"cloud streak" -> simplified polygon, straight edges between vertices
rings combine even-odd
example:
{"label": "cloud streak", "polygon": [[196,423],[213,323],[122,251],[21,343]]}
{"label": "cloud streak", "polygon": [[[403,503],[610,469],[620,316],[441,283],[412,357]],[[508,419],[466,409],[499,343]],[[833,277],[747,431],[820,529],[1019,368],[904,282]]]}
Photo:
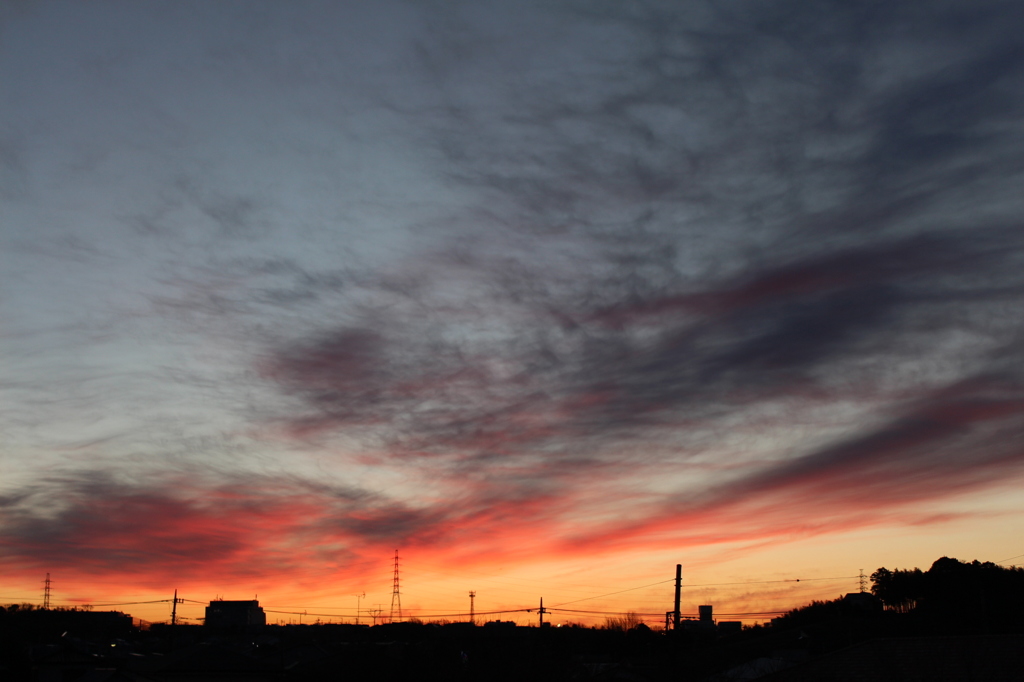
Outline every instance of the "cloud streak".
{"label": "cloud streak", "polygon": [[[1024,383],[1021,376],[1024,237],[1019,189],[1024,157],[1024,17],[1012,2],[851,6],[835,3],[652,3],[536,3],[513,13],[499,3],[388,4],[351,11],[310,2],[241,20],[235,9],[193,7],[204,20],[191,48],[173,38],[196,26],[186,13],[160,11],[178,30],[165,33],[143,12],[101,52],[59,21],[65,58],[25,59],[31,73],[7,86],[17,107],[0,116],[0,176],[12,219],[0,255],[14,276],[3,303],[11,312],[0,391],[12,406],[0,427],[13,447],[0,520],[5,566],[26,573],[55,565],[93,575],[140,566],[153,586],[183,571],[249,578],[285,574],[315,580],[300,554],[311,551],[337,571],[400,545],[466,561],[474,554],[534,560],[618,551],[783,540],[884,524],[928,524],[957,516],[943,504],[1021,476]],[[3,61],[32,55],[58,19],[49,9],[10,18],[33,43],[6,31]],[[76,82],[112,96],[82,98],[80,135],[64,116],[66,91],[30,85]],[[75,15],[89,26],[110,27],[113,7],[99,2]]]}

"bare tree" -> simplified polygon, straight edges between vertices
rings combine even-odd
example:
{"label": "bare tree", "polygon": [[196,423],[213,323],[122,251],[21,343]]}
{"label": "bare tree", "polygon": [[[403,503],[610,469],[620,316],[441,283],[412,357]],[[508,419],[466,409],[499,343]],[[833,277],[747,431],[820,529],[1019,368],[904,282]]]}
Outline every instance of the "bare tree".
{"label": "bare tree", "polygon": [[634,611],[627,611],[623,616],[610,617],[606,617],[603,629],[627,632],[643,624],[643,619]]}

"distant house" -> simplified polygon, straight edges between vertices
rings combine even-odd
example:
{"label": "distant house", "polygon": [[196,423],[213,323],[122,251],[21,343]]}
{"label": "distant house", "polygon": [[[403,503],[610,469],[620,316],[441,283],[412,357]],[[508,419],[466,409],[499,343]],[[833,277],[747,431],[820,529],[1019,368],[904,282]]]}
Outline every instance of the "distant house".
{"label": "distant house", "polygon": [[213,628],[236,629],[244,629],[266,625],[266,617],[265,613],[257,600],[234,601],[220,600],[210,601],[206,609],[205,625]]}
{"label": "distant house", "polygon": [[717,621],[717,629],[720,635],[729,635],[741,633],[743,629],[742,621]]}
{"label": "distant house", "polygon": [[851,609],[866,612],[879,612],[883,610],[883,605],[881,599],[872,594],[863,592],[857,593],[847,593],[842,599],[843,604]]}

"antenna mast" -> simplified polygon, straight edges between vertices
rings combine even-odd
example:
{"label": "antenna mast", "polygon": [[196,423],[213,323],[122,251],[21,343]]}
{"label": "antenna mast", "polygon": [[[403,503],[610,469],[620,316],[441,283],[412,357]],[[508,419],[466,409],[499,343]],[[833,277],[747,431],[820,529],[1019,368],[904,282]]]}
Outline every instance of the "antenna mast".
{"label": "antenna mast", "polygon": [[470,603],[470,623],[475,625],[475,618],[474,603],[476,592],[474,591],[469,591]]}
{"label": "antenna mast", "polygon": [[393,590],[390,617],[390,621],[394,622],[397,605],[397,619],[402,620],[402,613],[400,595],[399,555],[397,548],[395,551],[394,563]]}

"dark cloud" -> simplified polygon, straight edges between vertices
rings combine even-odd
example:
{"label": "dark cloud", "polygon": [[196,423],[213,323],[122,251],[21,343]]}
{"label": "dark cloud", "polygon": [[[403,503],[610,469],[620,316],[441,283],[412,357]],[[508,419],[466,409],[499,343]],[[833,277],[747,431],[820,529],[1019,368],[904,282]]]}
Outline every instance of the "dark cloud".
{"label": "dark cloud", "polygon": [[6,548],[0,564],[13,573],[47,570],[61,571],[69,580],[98,575],[129,578],[135,586],[164,588],[170,581],[209,585],[221,581],[276,585],[284,574],[294,581],[321,580],[325,564],[349,580],[365,566],[379,567],[374,558],[398,545],[411,551],[427,549],[440,554],[463,551],[467,546],[503,555],[514,553],[523,556],[544,551],[551,543],[534,536],[528,552],[521,543],[566,510],[564,502],[544,494],[522,495],[467,481],[461,493],[448,499],[411,503],[354,487],[315,481],[294,474],[250,475],[206,470],[183,474],[149,475],[140,481],[87,470],[50,476],[0,499],[0,540]]}
{"label": "dark cloud", "polygon": [[148,576],[144,579],[158,585],[171,576],[269,576],[296,569],[306,553],[331,545],[338,552],[352,552],[337,547],[402,543],[419,531],[444,521],[443,515],[419,512],[399,502],[355,488],[312,482],[293,475],[263,476],[211,472],[150,476],[143,481],[115,480],[114,476],[94,471],[78,471],[44,479],[0,500],[0,538],[6,548],[2,562],[11,570],[50,567],[80,574],[121,572]]}
{"label": "dark cloud", "polygon": [[[437,254],[424,254],[413,319],[384,311],[274,347],[262,371],[305,407],[282,418],[299,431],[340,432],[372,421],[395,458],[410,462],[429,453],[437,476],[475,474],[498,482],[502,464],[525,463],[507,488],[533,491],[545,479],[566,496],[586,484],[554,474],[568,461],[582,468],[608,466],[618,453],[675,438],[683,448],[671,459],[686,460],[688,433],[726,433],[753,408],[856,403],[878,414],[894,410],[911,415],[813,456],[791,453],[741,492],[765,499],[785,489],[811,506],[820,492],[798,473],[810,466],[839,496],[872,497],[882,506],[938,496],[1018,471],[1017,457],[999,447],[1006,421],[960,419],[974,399],[942,397],[967,377],[995,370],[1001,349],[1022,331],[1006,308],[1022,302],[1022,241],[1006,174],[1019,175],[1024,149],[1018,118],[1024,62],[1020,34],[1009,29],[1021,12],[1004,3],[851,7],[840,3],[753,5],[734,10],[708,5],[699,10],[641,3],[584,10],[580,32],[607,29],[622,40],[589,72],[573,61],[562,66],[576,80],[551,85],[533,70],[505,91],[516,104],[498,112],[475,106],[458,67],[431,59],[432,79],[447,84],[447,106],[416,112],[436,143],[451,183],[481,192],[480,226],[452,248],[471,294],[455,306],[422,284],[452,277]],[[886,481],[886,473],[914,484],[902,498]],[[477,44],[511,63],[523,56]],[[956,468],[976,465],[976,478],[956,478]],[[941,461],[920,451],[942,443]],[[1019,390],[1019,377],[1008,375],[1006,391]],[[468,309],[485,321],[467,325]]]}
{"label": "dark cloud", "polygon": [[598,529],[593,534],[583,533],[573,542],[598,546],[627,542],[657,530],[670,533],[685,542],[730,542],[739,539],[790,537],[821,533],[890,521],[927,524],[947,520],[957,514],[920,514],[913,506],[1018,478],[1024,469],[1024,449],[1019,445],[1024,431],[1024,384],[1016,377],[986,375],[974,377],[943,388],[907,407],[904,413],[870,429],[714,488],[673,498],[638,523]]}
{"label": "dark cloud", "polygon": [[1015,115],[1020,109],[1021,51],[1019,11],[999,2],[975,6],[919,4],[898,8],[839,7],[833,3],[752,5],[731,11],[709,4],[696,11],[643,2],[627,12],[618,7],[587,11],[580,25],[592,31],[613,26],[616,38],[594,68],[576,74],[577,64],[544,63],[544,67],[573,74],[572,84],[548,82],[536,69],[508,95],[515,105],[499,113],[456,100],[459,117],[419,112],[435,129],[455,182],[481,187],[517,226],[536,235],[563,228],[591,234],[621,233],[631,219],[644,218],[648,234],[686,236],[690,245],[711,229],[753,251],[784,239],[858,238],[860,231],[926,229],[949,220],[936,209],[952,200],[968,201],[963,192],[999,178],[1006,168],[1017,174],[1022,146]]}
{"label": "dark cloud", "polygon": [[[483,342],[472,338],[422,339],[401,319],[387,321],[378,328],[343,328],[311,342],[283,350],[267,363],[267,375],[305,398],[314,411],[305,417],[329,428],[377,418],[415,440],[433,431],[444,446],[457,446],[465,435],[491,433],[495,439],[530,447],[549,440],[583,438],[584,432],[634,423],[658,424],[657,416],[776,398],[811,387],[827,392],[836,378],[851,372],[850,363],[873,362],[892,369],[923,343],[922,334],[942,335],[966,328],[995,342],[1016,328],[999,314],[1002,304],[1020,297],[1022,284],[1014,269],[1022,246],[1012,234],[949,232],[839,249],[743,274],[711,291],[659,291],[646,299],[633,296],[619,305],[592,310],[572,308],[574,301],[547,297],[517,303],[528,310],[516,332]],[[431,310],[442,324],[447,312]],[[590,291],[601,288],[599,282],[586,282]]]}
{"label": "dark cloud", "polygon": [[739,493],[770,489],[793,492],[797,489],[815,489],[821,494],[841,499],[855,497],[861,502],[869,500],[899,504],[939,496],[946,492],[987,484],[1013,474],[1024,465],[1024,450],[1018,444],[1024,424],[1024,388],[1019,377],[980,376],[946,387],[923,400],[903,415],[880,428],[788,463],[738,488]]}

